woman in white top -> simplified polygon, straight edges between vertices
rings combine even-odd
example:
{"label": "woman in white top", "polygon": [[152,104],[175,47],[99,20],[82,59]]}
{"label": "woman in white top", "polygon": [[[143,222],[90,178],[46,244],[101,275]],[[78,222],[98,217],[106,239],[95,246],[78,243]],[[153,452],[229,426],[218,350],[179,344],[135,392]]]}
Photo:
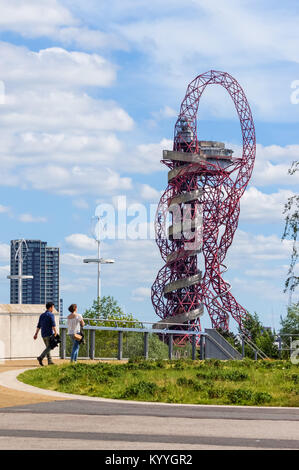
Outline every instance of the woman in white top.
{"label": "woman in white top", "polygon": [[70,361],[72,362],[76,362],[77,360],[79,350],[80,342],[75,339],[74,335],[76,334],[80,334],[80,329],[81,325],[83,328],[84,324],[84,323],[82,315],[78,314],[77,311],[77,306],[76,304],[72,304],[69,308],[70,314],[67,318],[68,332],[73,342],[73,347],[72,349]]}

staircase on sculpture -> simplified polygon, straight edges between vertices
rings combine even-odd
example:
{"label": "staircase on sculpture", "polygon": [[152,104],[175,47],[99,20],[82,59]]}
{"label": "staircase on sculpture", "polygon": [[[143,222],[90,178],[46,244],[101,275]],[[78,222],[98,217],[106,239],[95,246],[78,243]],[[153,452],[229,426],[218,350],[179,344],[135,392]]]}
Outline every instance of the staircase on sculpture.
{"label": "staircase on sculpture", "polygon": [[205,337],[204,349],[204,353],[202,357],[205,359],[209,359],[213,358],[223,360],[241,360],[242,356],[220,333],[215,329],[205,329],[206,336]]}

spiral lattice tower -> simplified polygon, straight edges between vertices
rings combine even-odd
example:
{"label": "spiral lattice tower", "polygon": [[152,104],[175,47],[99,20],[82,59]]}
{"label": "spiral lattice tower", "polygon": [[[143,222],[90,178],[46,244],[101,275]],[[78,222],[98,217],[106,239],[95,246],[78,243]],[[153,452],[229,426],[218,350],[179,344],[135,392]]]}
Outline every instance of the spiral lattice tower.
{"label": "spiral lattice tower", "polygon": [[[163,151],[163,163],[168,166],[168,185],[160,200],[155,220],[156,240],[165,264],[159,272],[152,288],[152,302],[157,315],[171,328],[174,323],[184,323],[188,329],[192,326],[200,331],[200,318],[204,311],[205,306],[211,319],[212,327],[229,330],[229,317],[233,316],[242,331],[247,314],[246,310],[236,301],[230,291],[231,286],[222,277],[227,269],[224,262],[227,251],[231,244],[237,227],[240,209],[240,199],[246,188],[252,173],[255,158],[256,146],[255,131],[251,111],[244,92],[236,80],[227,73],[212,70],[195,78],[188,86],[175,127],[173,151]],[[201,141],[197,139],[197,114],[201,96],[207,85],[222,85],[231,96],[240,120],[243,143],[242,156],[234,157],[232,150],[226,149],[223,142]],[[183,335],[175,340],[179,343],[184,343],[186,339]],[[203,261],[200,270],[199,259],[200,253]],[[167,229],[169,218],[171,223]]]}

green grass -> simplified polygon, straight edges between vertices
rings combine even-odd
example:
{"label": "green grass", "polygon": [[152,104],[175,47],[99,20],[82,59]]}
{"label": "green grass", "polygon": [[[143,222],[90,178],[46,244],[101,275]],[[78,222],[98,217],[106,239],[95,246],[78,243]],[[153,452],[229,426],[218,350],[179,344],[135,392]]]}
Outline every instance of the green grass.
{"label": "green grass", "polygon": [[254,361],[247,359],[240,361],[222,361],[216,360],[194,361],[188,360],[167,361],[163,360],[153,361],[137,360],[122,364],[101,362],[95,363],[83,363],[58,365],[30,370],[21,374],[18,378],[25,383],[39,387],[61,392],[108,398],[158,402],[200,404],[223,404],[277,406],[299,406],[299,379],[298,366],[286,361]]}

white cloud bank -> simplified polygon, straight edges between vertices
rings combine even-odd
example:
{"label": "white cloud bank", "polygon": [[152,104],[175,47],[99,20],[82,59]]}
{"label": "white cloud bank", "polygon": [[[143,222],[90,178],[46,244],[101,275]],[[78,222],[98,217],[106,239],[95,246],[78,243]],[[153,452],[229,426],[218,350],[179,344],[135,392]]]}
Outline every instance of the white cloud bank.
{"label": "white cloud bank", "polygon": [[1,43],[0,48],[0,65],[3,72],[3,79],[9,84],[4,105],[0,106],[1,145],[0,154],[1,185],[28,187],[72,195],[85,193],[110,195],[117,191],[131,189],[131,179],[120,175],[118,170],[113,168],[117,153],[123,147],[115,131],[130,131],[133,127],[133,120],[117,103],[94,98],[87,94],[81,87],[95,86],[99,87],[110,86],[115,78],[115,67],[98,55],[66,51],[60,48],[53,48],[40,51],[36,53],[24,48]]}
{"label": "white cloud bank", "polygon": [[285,216],[283,214],[284,206],[288,198],[294,195],[295,193],[289,190],[278,190],[278,192],[270,194],[263,193],[254,187],[250,187],[244,194],[241,200],[241,205],[240,220],[254,223],[269,223],[282,222]]}

